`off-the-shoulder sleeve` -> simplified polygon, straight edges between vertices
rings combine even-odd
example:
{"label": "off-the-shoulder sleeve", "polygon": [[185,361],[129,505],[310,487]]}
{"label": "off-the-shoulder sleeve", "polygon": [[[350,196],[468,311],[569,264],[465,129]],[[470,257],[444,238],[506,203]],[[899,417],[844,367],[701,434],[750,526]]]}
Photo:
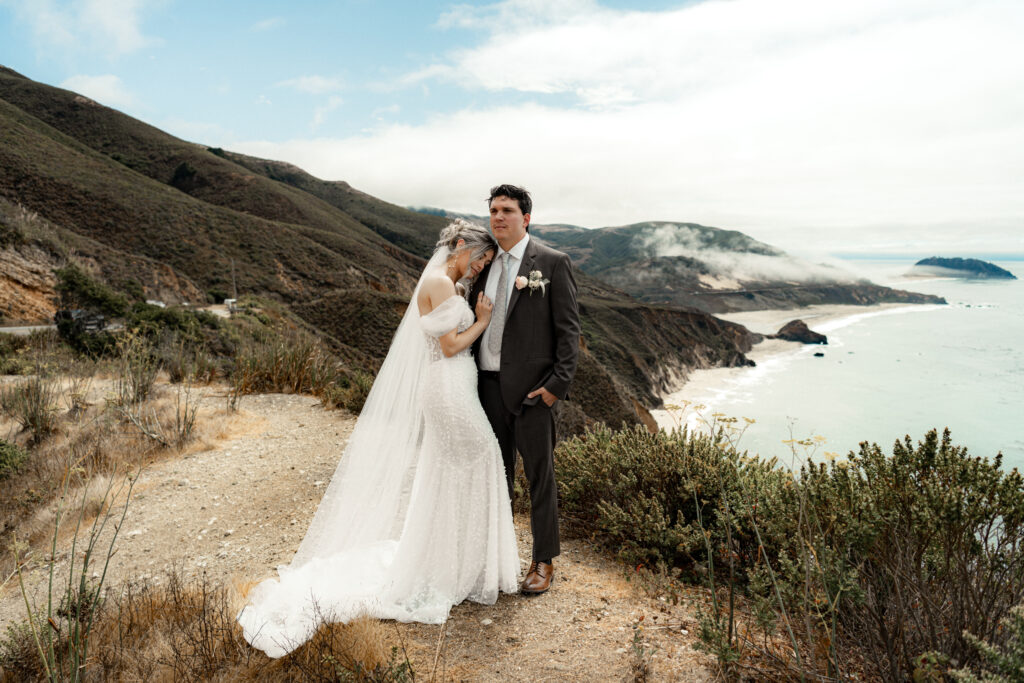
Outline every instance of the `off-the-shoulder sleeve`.
{"label": "off-the-shoulder sleeve", "polygon": [[421,327],[425,333],[434,337],[440,337],[458,328],[459,324],[466,309],[466,300],[458,295],[453,295],[443,302],[427,315],[421,315],[419,319]]}

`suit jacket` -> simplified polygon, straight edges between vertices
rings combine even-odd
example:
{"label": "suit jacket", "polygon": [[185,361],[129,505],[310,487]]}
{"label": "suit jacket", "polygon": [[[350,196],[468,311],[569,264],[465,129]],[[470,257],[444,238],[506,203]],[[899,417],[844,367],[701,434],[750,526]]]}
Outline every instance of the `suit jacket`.
{"label": "suit jacket", "polygon": [[[531,235],[517,275],[527,277],[531,271],[540,270],[542,277],[550,280],[544,291],[513,288],[507,308],[501,348],[500,377],[502,396],[506,409],[515,414],[520,414],[523,405],[535,405],[541,397],[525,398],[533,390],[544,387],[560,399],[565,398],[576,369],[580,331],[577,301],[577,288],[572,272],[571,261],[567,255],[541,244]],[[483,291],[490,269],[489,265],[475,281],[470,293],[470,304],[475,305],[478,293]],[[479,358],[480,337],[474,344],[474,354]]]}

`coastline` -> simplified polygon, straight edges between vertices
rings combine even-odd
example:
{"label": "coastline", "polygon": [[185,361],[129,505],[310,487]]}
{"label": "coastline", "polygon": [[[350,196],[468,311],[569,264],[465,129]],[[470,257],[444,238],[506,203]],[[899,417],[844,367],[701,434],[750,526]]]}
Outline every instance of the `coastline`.
{"label": "coastline", "polygon": [[[693,407],[704,405],[707,412],[714,412],[714,404],[728,398],[734,391],[757,381],[766,374],[773,372],[793,356],[812,352],[823,347],[778,339],[764,339],[745,355],[756,363],[756,367],[742,367],[699,369],[692,371],[680,386],[662,397],[663,405],[690,406],[682,413],[661,408],[649,411],[661,429],[671,429],[684,423],[691,429],[701,422]],[[811,330],[826,334],[862,318],[919,309],[929,304],[882,303],[867,306],[844,304],[825,304],[793,309],[777,309],[734,312],[715,316],[728,321],[738,323],[759,334],[774,334],[784,325],[793,320],[803,320]]]}

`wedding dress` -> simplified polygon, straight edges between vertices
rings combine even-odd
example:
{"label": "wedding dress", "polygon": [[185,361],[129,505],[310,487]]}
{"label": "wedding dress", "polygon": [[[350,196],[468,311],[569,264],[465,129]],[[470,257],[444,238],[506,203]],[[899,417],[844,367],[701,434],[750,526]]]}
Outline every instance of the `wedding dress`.
{"label": "wedding dress", "polygon": [[[452,606],[466,600],[493,605],[499,593],[518,591],[519,558],[500,449],[477,396],[477,368],[469,349],[445,358],[438,338],[456,328],[461,333],[474,322],[474,314],[465,298],[455,294],[426,315],[419,315],[415,292],[311,526],[290,565],[278,567],[279,579],[268,579],[254,588],[238,618],[247,641],[273,658],[283,656],[310,638],[321,622],[346,622],[361,615],[407,622],[444,623]],[[442,247],[429,262],[425,274],[445,261],[450,252]]]}

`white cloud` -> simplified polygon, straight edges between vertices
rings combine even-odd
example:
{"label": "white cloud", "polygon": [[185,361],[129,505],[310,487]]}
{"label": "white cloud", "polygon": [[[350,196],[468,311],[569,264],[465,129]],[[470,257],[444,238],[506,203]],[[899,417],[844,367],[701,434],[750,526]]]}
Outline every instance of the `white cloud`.
{"label": "white cloud", "polygon": [[60,83],[59,87],[79,93],[107,106],[122,109],[127,109],[135,104],[135,99],[118,76],[109,74],[100,76],[78,75],[73,76]]}
{"label": "white cloud", "polygon": [[275,84],[278,87],[288,87],[309,94],[325,94],[338,91],[342,89],[343,85],[340,79],[336,78],[325,77],[317,75],[310,75],[281,81]]}
{"label": "white cloud", "polygon": [[19,20],[29,25],[41,49],[98,50],[113,56],[128,54],[159,41],[141,31],[142,14],[147,6],[154,3],[149,0],[7,0],[3,3],[13,8]]}
{"label": "white cloud", "polygon": [[[249,152],[290,160],[325,178],[344,179],[363,190],[398,203],[480,212],[487,185],[498,182],[520,182],[536,193],[537,222],[575,222],[593,227],[651,220],[691,221],[739,229],[784,247],[807,242],[808,229],[825,248],[892,241],[891,229],[940,240],[958,233],[1024,250],[1019,228],[1024,219],[1024,47],[1024,4],[995,0],[927,0],[840,2],[817,0],[715,0],[665,12],[621,12],[601,8],[589,2],[566,3],[545,14],[538,3],[518,0],[482,8],[457,7],[442,20],[442,25],[494,29],[481,45],[460,50],[406,78],[424,85],[440,78],[491,99],[492,106],[438,115],[419,125],[382,125],[357,137],[249,145]],[[575,106],[547,104],[549,94],[576,98]],[[521,24],[494,22],[518,11],[524,16]]]}
{"label": "white cloud", "polygon": [[255,32],[265,32],[282,26],[287,22],[281,17],[273,17],[256,22],[249,27],[249,30]]}
{"label": "white cloud", "polygon": [[329,113],[335,110],[343,103],[343,98],[336,96],[331,96],[326,103],[315,108],[314,115],[311,125],[314,129],[317,128],[325,122]]}

